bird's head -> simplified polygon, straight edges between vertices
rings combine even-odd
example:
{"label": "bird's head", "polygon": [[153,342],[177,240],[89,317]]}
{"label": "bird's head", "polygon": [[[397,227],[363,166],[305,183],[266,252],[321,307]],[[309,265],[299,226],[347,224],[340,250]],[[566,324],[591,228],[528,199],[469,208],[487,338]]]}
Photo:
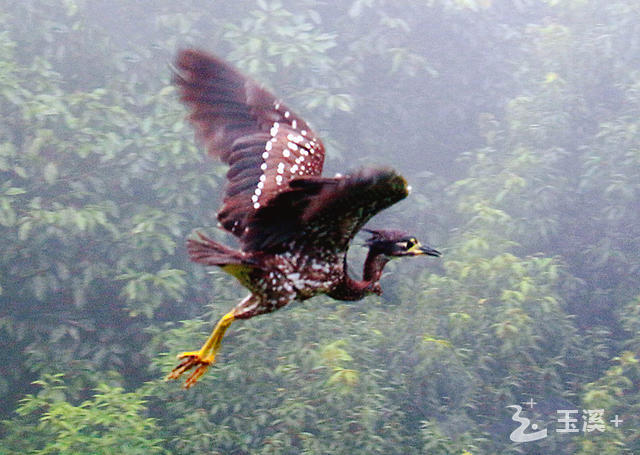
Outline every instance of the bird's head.
{"label": "bird's head", "polygon": [[366,245],[373,251],[384,255],[390,258],[425,255],[438,257],[442,254],[434,249],[423,245],[413,236],[403,231],[395,230],[375,230],[363,229],[373,235],[366,241]]}

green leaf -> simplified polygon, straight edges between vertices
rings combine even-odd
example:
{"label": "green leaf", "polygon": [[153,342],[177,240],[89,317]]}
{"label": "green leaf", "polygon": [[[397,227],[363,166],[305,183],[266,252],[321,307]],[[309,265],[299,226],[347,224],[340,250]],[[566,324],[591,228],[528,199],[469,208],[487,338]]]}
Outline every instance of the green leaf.
{"label": "green leaf", "polygon": [[5,195],[9,196],[13,196],[17,195],[24,194],[27,192],[25,189],[16,187],[11,187],[5,191]]}
{"label": "green leaf", "polygon": [[20,226],[18,232],[18,239],[22,241],[24,241],[28,239],[32,226],[32,222],[30,221],[24,221]]}
{"label": "green leaf", "polygon": [[58,176],[58,169],[55,163],[51,162],[50,162],[45,165],[43,172],[44,177],[45,181],[49,184],[53,184],[57,178]]}
{"label": "green leaf", "polygon": [[451,348],[452,346],[450,342],[448,340],[435,338],[430,336],[425,335],[424,337],[423,335],[423,341],[425,342],[432,343],[436,343],[446,347]]}

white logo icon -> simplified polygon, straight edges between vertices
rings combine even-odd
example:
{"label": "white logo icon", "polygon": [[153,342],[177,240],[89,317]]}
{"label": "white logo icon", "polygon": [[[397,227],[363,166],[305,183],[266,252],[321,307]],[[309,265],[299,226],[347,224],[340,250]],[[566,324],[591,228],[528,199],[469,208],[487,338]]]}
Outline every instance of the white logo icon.
{"label": "white logo icon", "polygon": [[[530,419],[520,416],[522,409],[522,407],[518,405],[510,405],[506,407],[517,409],[512,418],[513,421],[520,423],[519,427],[510,434],[510,439],[515,442],[530,442],[539,440],[547,437],[547,428],[529,433],[525,433],[525,430],[529,428],[530,424]],[[532,430],[537,430],[538,427],[535,423],[531,425]]]}

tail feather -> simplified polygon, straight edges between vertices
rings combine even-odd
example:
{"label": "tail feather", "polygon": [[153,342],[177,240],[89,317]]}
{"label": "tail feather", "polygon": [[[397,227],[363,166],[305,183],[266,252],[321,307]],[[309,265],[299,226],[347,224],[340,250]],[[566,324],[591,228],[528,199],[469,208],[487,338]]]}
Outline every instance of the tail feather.
{"label": "tail feather", "polygon": [[198,263],[213,266],[213,265],[222,267],[228,265],[248,265],[251,263],[247,259],[245,254],[227,247],[216,242],[199,232],[195,232],[198,238],[189,238],[187,241],[187,248],[191,260]]}

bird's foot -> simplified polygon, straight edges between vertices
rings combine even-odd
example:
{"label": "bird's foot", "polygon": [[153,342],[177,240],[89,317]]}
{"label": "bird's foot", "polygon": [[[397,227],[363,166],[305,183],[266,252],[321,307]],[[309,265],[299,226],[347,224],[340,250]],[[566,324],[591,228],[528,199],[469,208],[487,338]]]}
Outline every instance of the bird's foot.
{"label": "bird's foot", "polygon": [[196,383],[201,376],[205,374],[210,365],[215,362],[215,357],[220,347],[221,341],[226,330],[235,318],[233,311],[222,317],[205,343],[199,351],[184,352],[177,357],[183,361],[178,366],[173,369],[167,377],[167,379],[177,379],[185,372],[195,367],[195,369],[187,379],[184,384],[184,388],[188,389]]}
{"label": "bird's foot", "polygon": [[177,379],[184,373],[195,367],[195,369],[186,380],[184,384],[184,388],[187,389],[194,385],[206,372],[211,364],[215,362],[215,355],[203,356],[201,355],[200,351],[190,351],[182,353],[177,356],[182,362],[170,372],[166,379]]}

